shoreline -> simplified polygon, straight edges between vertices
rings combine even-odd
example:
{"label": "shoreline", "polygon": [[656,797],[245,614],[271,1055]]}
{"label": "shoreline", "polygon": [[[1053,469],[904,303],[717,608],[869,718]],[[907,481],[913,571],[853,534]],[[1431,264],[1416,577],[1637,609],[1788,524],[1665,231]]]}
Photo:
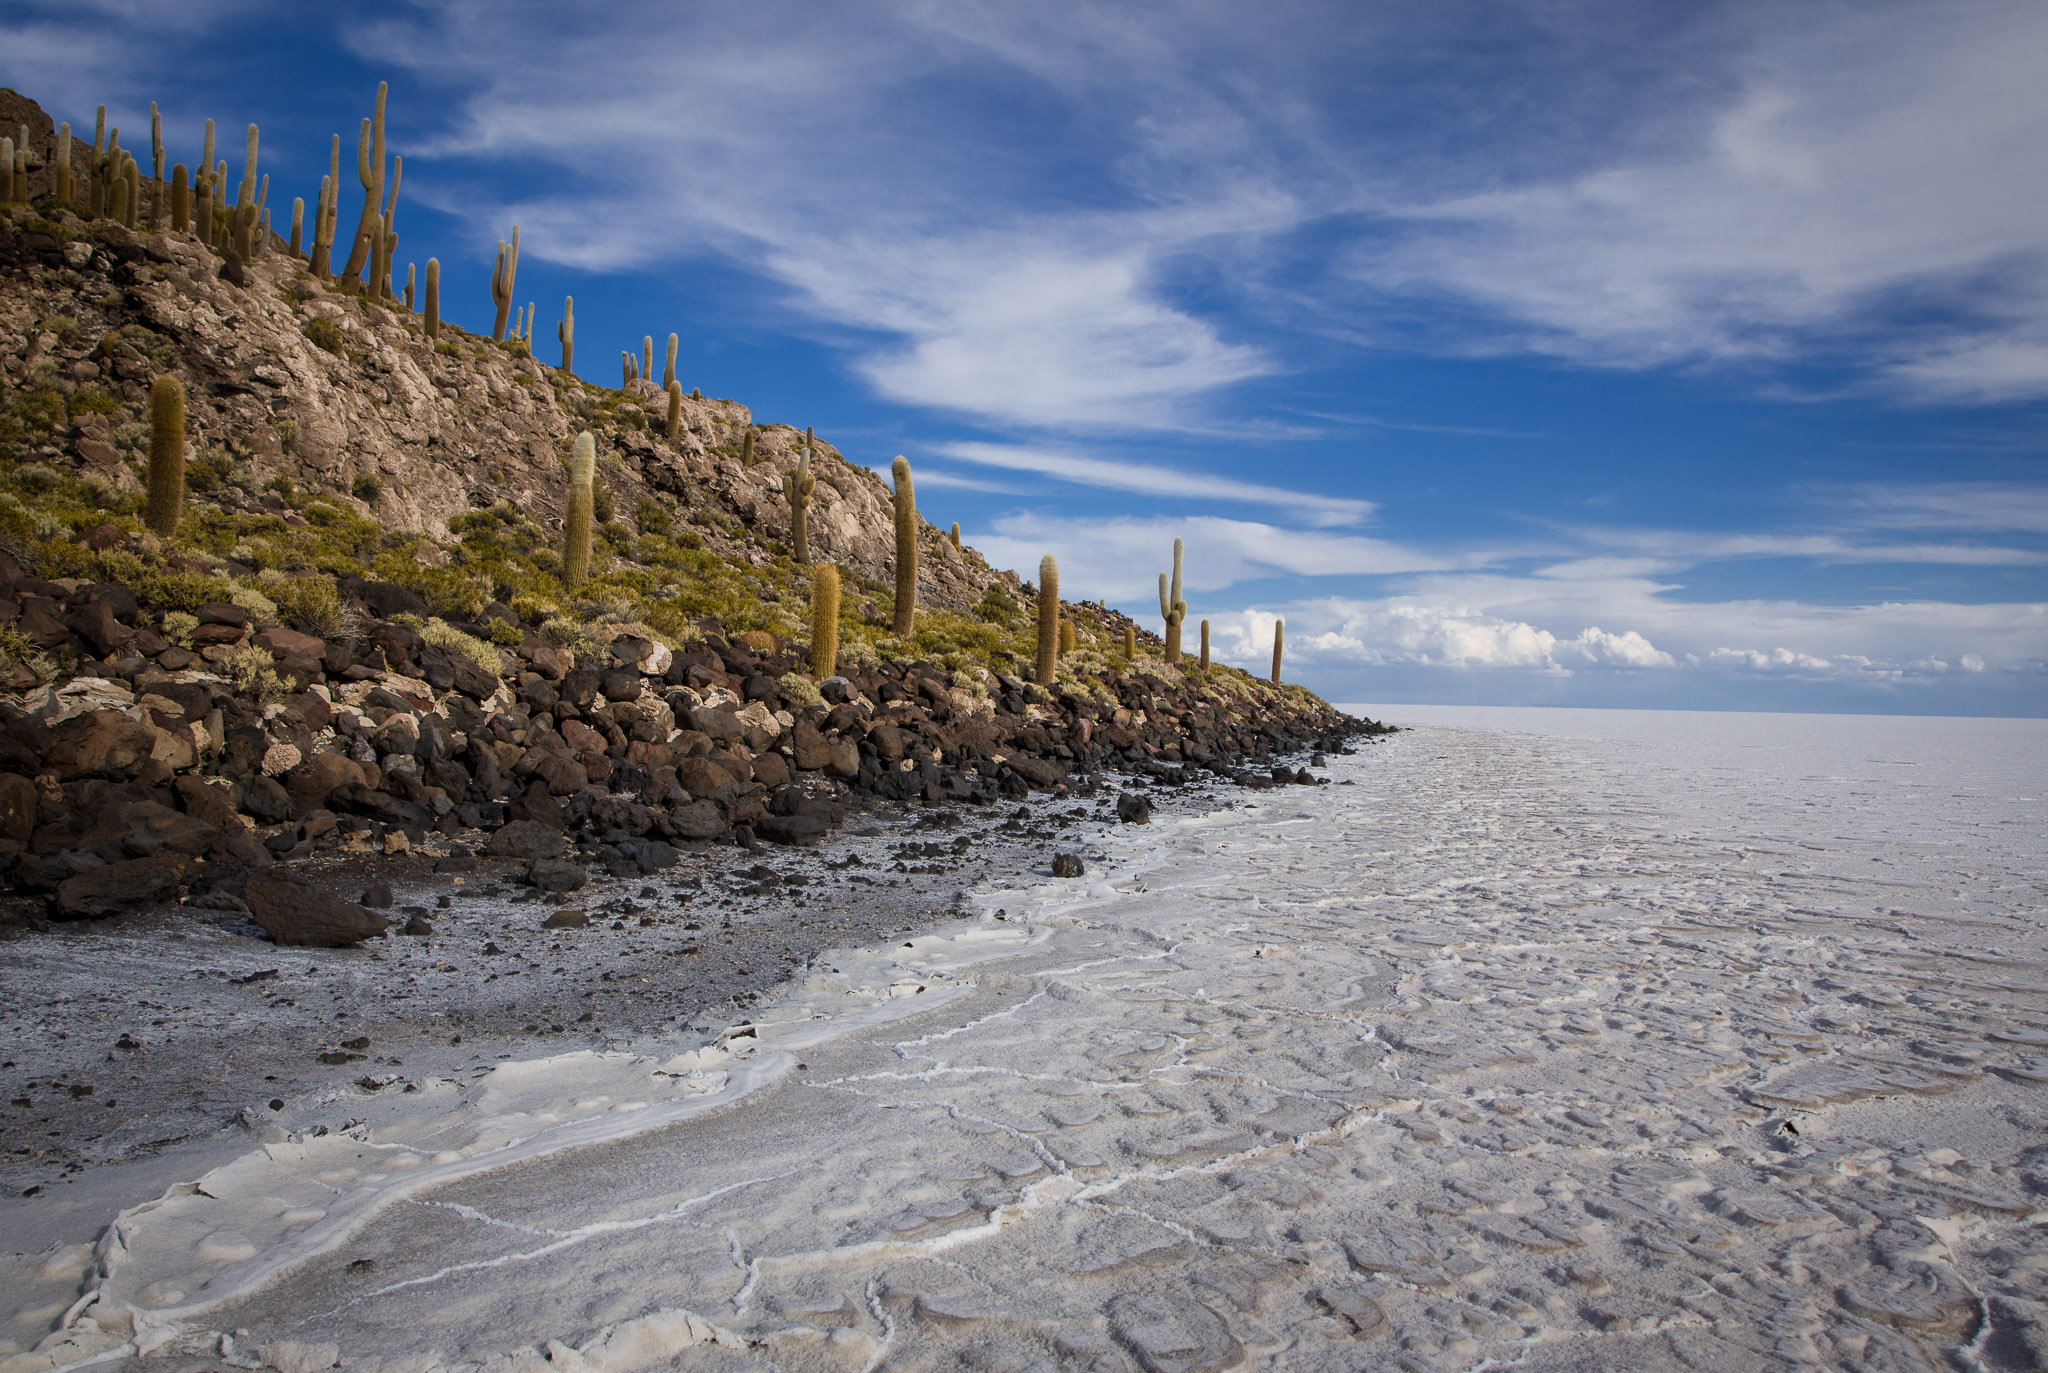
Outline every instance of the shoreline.
{"label": "shoreline", "polygon": [[[783,995],[829,950],[873,951],[963,916],[970,892],[1051,877],[1051,855],[1071,851],[1093,865],[1104,837],[1119,830],[1118,798],[1141,795],[1158,816],[1225,810],[1249,794],[1213,778],[1175,787],[1133,775],[1102,776],[1092,796],[1034,796],[979,808],[926,809],[872,802],[816,847],[756,851],[707,846],[656,875],[613,877],[593,866],[592,885],[567,897],[518,887],[519,859],[481,859],[473,873],[436,873],[432,854],[337,856],[309,874],[316,891],[345,898],[387,884],[394,923],[388,936],[341,950],[274,945],[246,917],[197,903],[156,907],[95,925],[16,926],[0,944],[0,978],[13,1020],[0,1132],[0,1248],[19,1255],[92,1242],[110,1219],[109,1193],[132,1205],[276,1137],[311,1137],[390,1114],[435,1078],[574,1051],[674,1054],[747,1020],[748,1007]],[[408,913],[425,913],[432,936],[401,935]],[[548,917],[580,910],[590,924],[549,929]]]}

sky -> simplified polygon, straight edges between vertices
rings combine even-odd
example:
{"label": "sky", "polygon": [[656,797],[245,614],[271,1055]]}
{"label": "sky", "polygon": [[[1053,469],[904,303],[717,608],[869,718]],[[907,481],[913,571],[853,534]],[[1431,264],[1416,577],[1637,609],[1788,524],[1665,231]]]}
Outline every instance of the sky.
{"label": "sky", "polygon": [[[860,6],[472,0],[317,7],[238,0],[0,0],[0,78],[86,131],[100,102],[135,147],[157,101],[172,161],[194,161],[205,118],[238,157],[243,126],[258,122],[275,220],[316,194],[333,133],[347,144],[388,80],[388,148],[404,157],[398,261],[441,260],[447,317],[488,329],[493,247],[521,225],[518,299],[539,301],[538,354],[550,362],[563,296],[575,296],[578,371],[607,380],[619,351],[678,332],[684,383],[747,403],[758,421],[814,426],[855,462],[909,457],[924,515],[1029,578],[1047,551],[1060,557],[1063,590],[1158,622],[1156,578],[1185,539],[1185,598],[1225,660],[1264,671],[1276,618],[1286,621],[1287,675],[1335,700],[2011,715],[2048,715],[2048,84],[2048,6],[2032,3],[1391,0],[1353,5],[880,0]],[[342,222],[353,222],[362,192],[345,169]]]}

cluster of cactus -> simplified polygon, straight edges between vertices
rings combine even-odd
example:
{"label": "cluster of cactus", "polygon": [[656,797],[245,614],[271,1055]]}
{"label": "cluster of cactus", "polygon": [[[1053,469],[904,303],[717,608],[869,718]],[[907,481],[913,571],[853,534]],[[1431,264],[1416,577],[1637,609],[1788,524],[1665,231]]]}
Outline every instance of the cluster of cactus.
{"label": "cluster of cactus", "polygon": [[573,589],[580,586],[588,577],[593,534],[595,459],[595,437],[590,431],[584,431],[576,438],[570,468],[570,493],[565,522],[564,584]]}
{"label": "cluster of cactus", "polygon": [[834,564],[822,564],[811,570],[811,630],[810,663],[812,676],[820,681],[836,672],[840,588],[839,568]]}
{"label": "cluster of cactus", "polygon": [[1187,604],[1181,597],[1183,541],[1176,537],[1173,546],[1173,557],[1171,579],[1165,572],[1159,575],[1159,596],[1161,613],[1165,623],[1165,660],[1168,665],[1177,665],[1181,657],[1181,627],[1187,613]]}
{"label": "cluster of cactus", "polygon": [[791,510],[792,530],[792,557],[799,567],[810,562],[807,532],[807,510],[817,480],[810,470],[813,442],[812,430],[807,427],[804,447],[796,470],[783,476],[781,485]]}
{"label": "cluster of cactus", "polygon": [[358,150],[358,177],[365,195],[351,243],[349,255],[340,274],[343,289],[353,291],[361,285],[361,275],[369,266],[384,228],[385,134],[385,113],[389,84],[380,82],[371,117],[363,119],[359,127]]}
{"label": "cluster of cactus", "polygon": [[1055,680],[1059,651],[1059,622],[1058,565],[1053,555],[1047,554],[1041,560],[1037,593],[1038,615],[1038,638],[1035,680],[1041,686],[1051,686]]}
{"label": "cluster of cactus", "polygon": [[917,582],[919,555],[917,532],[918,522],[910,464],[899,454],[892,463],[894,498],[894,527],[896,547],[895,572],[895,604],[892,632],[900,638],[913,633],[917,598]]}

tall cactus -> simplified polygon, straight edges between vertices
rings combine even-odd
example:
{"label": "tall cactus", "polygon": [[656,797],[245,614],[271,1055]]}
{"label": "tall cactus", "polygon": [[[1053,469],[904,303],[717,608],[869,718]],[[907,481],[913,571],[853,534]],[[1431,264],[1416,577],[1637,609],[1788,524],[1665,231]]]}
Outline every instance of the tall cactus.
{"label": "tall cactus", "polygon": [[499,240],[496,259],[491,278],[491,291],[496,310],[493,332],[493,341],[504,342],[515,283],[520,235],[520,227],[515,223],[510,244]]}
{"label": "tall cactus", "polygon": [[782,489],[791,509],[792,527],[792,551],[794,560],[799,567],[809,563],[807,529],[807,508],[816,485],[816,477],[810,472],[811,450],[807,430],[807,440],[796,470],[783,476]]}
{"label": "tall cactus", "polygon": [[124,153],[123,158],[122,178],[124,183],[124,209],[120,217],[124,227],[132,231],[138,228],[139,212],[142,199],[139,167],[133,155]]}
{"label": "tall cactus", "polygon": [[892,465],[896,553],[895,564],[895,602],[893,632],[901,638],[913,633],[917,598],[917,584],[919,557],[914,489],[910,466],[905,457],[898,455]]}
{"label": "tall cactus", "polygon": [[630,350],[622,350],[622,390],[629,389],[635,377],[635,363]]}
{"label": "tall cactus", "polygon": [[[106,201],[106,188],[103,178],[103,168],[106,146],[106,106],[102,104],[97,107],[93,148],[89,165],[88,209],[90,218],[96,220],[102,216]],[[211,121],[209,121],[208,147],[211,147]]]}
{"label": "tall cactus", "polygon": [[302,197],[296,197],[293,202],[289,243],[289,251],[293,257],[301,256],[304,221],[305,203]]}
{"label": "tall cactus", "polygon": [[172,168],[170,195],[171,228],[174,233],[183,234],[190,232],[191,202],[191,189],[188,183],[188,172],[185,164],[179,163]]}
{"label": "tall cactus", "polygon": [[176,375],[164,374],[155,378],[150,395],[150,445],[147,470],[146,526],[158,535],[167,538],[175,532],[182,514],[186,436],[184,387]]}
{"label": "tall cactus", "polygon": [[1204,618],[1200,623],[1200,667],[1205,673],[1209,670],[1211,661],[1210,652],[1210,621]]}
{"label": "tall cactus", "polygon": [[574,325],[573,296],[565,296],[563,318],[557,325],[557,335],[561,348],[561,370],[573,376]]}
{"label": "tall cactus", "polygon": [[409,313],[415,309],[416,265],[408,262],[406,283],[403,300],[405,308]]}
{"label": "tall cactus", "polygon": [[395,230],[395,213],[400,188],[402,184],[403,158],[393,155],[389,189],[382,213],[379,241],[379,267],[377,276],[372,283],[372,295],[388,300],[393,295],[391,273],[398,239]]}
{"label": "tall cactus", "polygon": [[332,247],[338,211],[340,135],[332,135],[330,154],[330,172],[322,179],[319,198],[316,204],[312,251],[309,269],[315,278],[325,284],[332,275]]}
{"label": "tall cactus", "polygon": [[1187,606],[1181,595],[1182,581],[1183,540],[1175,538],[1173,548],[1173,562],[1170,583],[1167,574],[1161,573],[1159,579],[1159,594],[1161,614],[1165,622],[1165,660],[1168,665],[1177,665],[1181,657],[1181,628],[1187,613]]}
{"label": "tall cactus", "polygon": [[679,344],[679,335],[672,331],[668,336],[666,346],[666,361],[662,386],[666,389],[676,383],[676,367]]}
{"label": "tall cactus", "polygon": [[196,213],[195,234],[203,244],[211,247],[214,239],[213,224],[213,178],[210,165],[201,164],[193,184],[193,194]]}
{"label": "tall cactus", "polygon": [[157,104],[152,101],[151,108],[152,171],[151,206],[149,214],[149,223],[152,230],[160,228],[163,215],[163,195],[166,153],[162,138],[162,123]]}
{"label": "tall cactus", "polygon": [[1271,676],[1271,682],[1275,685],[1281,684],[1284,629],[1284,621],[1276,619],[1274,630]]}
{"label": "tall cactus", "polygon": [[1137,653],[1137,644],[1135,627],[1127,623],[1124,627],[1124,657],[1128,660],[1135,660]]}
{"label": "tall cactus", "polygon": [[350,252],[341,275],[346,283],[355,283],[366,265],[382,220],[385,171],[385,113],[389,84],[380,81],[372,117],[361,121],[358,144],[358,176],[364,192],[364,201],[351,242]]}
{"label": "tall cactus", "polygon": [[740,458],[743,468],[751,468],[755,460],[755,434],[751,426],[744,432]]}
{"label": "tall cactus", "polygon": [[643,338],[643,348],[639,370],[641,376],[651,380],[653,376],[653,339],[650,335]]}
{"label": "tall cactus", "polygon": [[251,123],[247,127],[245,153],[245,168],[236,194],[234,228],[234,249],[237,257],[246,262],[253,258],[252,240],[255,227],[259,130],[257,124]]}
{"label": "tall cactus", "polygon": [[424,308],[426,334],[430,342],[437,342],[440,330],[439,286],[440,276],[440,265],[437,258],[430,258],[426,264]]}
{"label": "tall cactus", "polygon": [[1074,622],[1070,619],[1062,618],[1059,623],[1059,650],[1062,656],[1073,653],[1077,646],[1077,631]]}
{"label": "tall cactus", "polygon": [[[14,139],[10,137],[0,136],[0,203],[11,203],[17,198],[14,186],[14,172],[15,154]],[[26,199],[26,189],[24,184],[22,199]]]}
{"label": "tall cactus", "polygon": [[572,589],[580,586],[588,577],[591,554],[594,505],[595,442],[592,432],[584,431],[576,438],[570,472],[571,488],[565,528],[564,583]]}
{"label": "tall cactus", "polygon": [[679,381],[671,379],[667,384],[668,409],[666,427],[666,435],[672,441],[678,437],[681,427],[683,393]]}
{"label": "tall cactus", "polygon": [[811,628],[810,667],[813,678],[820,680],[832,676],[836,671],[840,593],[840,569],[834,564],[822,564],[813,569],[811,576]]}
{"label": "tall cactus", "polygon": [[1038,635],[1035,680],[1040,686],[1052,686],[1056,676],[1059,644],[1058,632],[1059,622],[1058,566],[1054,555],[1048,554],[1042,558],[1039,571],[1038,598]]}
{"label": "tall cactus", "polygon": [[960,527],[957,521],[951,524],[949,536],[951,545],[956,552],[962,551],[963,549]]}
{"label": "tall cactus", "polygon": [[72,133],[70,124],[66,122],[59,125],[56,143],[55,172],[55,190],[58,203],[68,209],[73,206],[75,199],[74,172],[72,162]]}

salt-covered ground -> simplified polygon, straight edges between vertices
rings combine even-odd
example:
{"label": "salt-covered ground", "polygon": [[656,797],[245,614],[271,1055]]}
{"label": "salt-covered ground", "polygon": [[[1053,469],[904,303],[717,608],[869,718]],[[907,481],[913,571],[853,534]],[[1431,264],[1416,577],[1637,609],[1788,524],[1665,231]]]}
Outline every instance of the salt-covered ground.
{"label": "salt-covered ground", "polygon": [[435,1080],[377,1127],[274,1144],[123,1215],[93,1257],[62,1250],[0,1279],[13,1302],[69,1322],[44,1352],[0,1359],[0,1371],[148,1350],[139,1367],[547,1368],[1484,1368],[2031,1367],[2048,1360],[2048,806],[2048,727],[2039,722],[1546,714],[1431,723],[1331,766],[1342,786],[1276,791],[1229,811],[1118,832],[1086,880],[978,894],[985,915],[896,947],[830,955],[740,1033],[670,1056],[579,1052]]}

